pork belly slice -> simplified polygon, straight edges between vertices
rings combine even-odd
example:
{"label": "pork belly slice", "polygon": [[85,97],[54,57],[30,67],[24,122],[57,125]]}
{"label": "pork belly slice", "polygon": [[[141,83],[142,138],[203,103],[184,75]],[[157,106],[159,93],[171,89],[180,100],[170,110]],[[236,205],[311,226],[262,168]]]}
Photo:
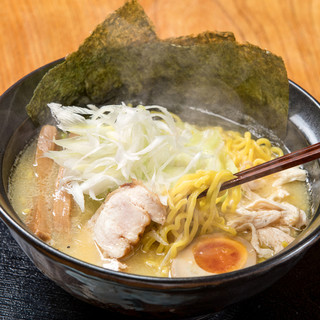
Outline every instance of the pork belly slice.
{"label": "pork belly slice", "polygon": [[59,166],[59,170],[57,178],[56,177],[55,191],[53,195],[53,212],[52,210],[53,227],[57,238],[61,238],[68,239],[70,238],[71,222],[71,217],[72,197],[63,187],[62,180],[65,172],[65,168]]}
{"label": "pork belly slice", "polygon": [[100,248],[104,256],[108,258],[114,258],[118,259],[123,257],[128,254],[131,250],[138,242],[146,227],[153,221],[164,223],[166,216],[166,209],[161,203],[157,195],[150,191],[141,184],[137,182],[132,182],[134,183],[126,184],[109,194],[105,201],[101,206],[93,217],[90,222],[93,226],[93,235],[94,239]]}
{"label": "pork belly slice", "polygon": [[50,205],[47,200],[50,193],[48,189],[48,180],[54,169],[54,160],[45,157],[45,153],[55,149],[55,145],[54,140],[57,134],[57,128],[50,125],[46,125],[41,128],[38,139],[35,158],[35,166],[36,182],[40,193],[33,200],[33,207],[27,224],[34,234],[43,240],[48,242],[51,238],[52,226],[52,221],[50,211]]}
{"label": "pork belly slice", "polygon": [[[62,181],[65,169],[60,166],[57,177],[55,177],[58,168],[52,159],[46,157],[46,153],[53,150],[57,150],[54,140],[57,137],[58,131],[56,127],[49,125],[44,125],[41,129],[38,139],[37,144],[34,164],[35,168],[36,182],[38,189],[38,193],[33,200],[33,206],[27,224],[33,233],[44,241],[51,241],[54,233],[56,237],[70,237],[70,218],[72,202],[71,195],[62,188]],[[52,187],[49,182],[55,178],[56,180],[55,188]]]}
{"label": "pork belly slice", "polygon": [[41,129],[38,139],[37,144],[35,159],[35,170],[37,178],[37,183],[41,186],[39,187],[44,187],[44,185],[48,176],[51,172],[53,170],[54,162],[53,160],[45,156],[48,151],[55,150],[56,146],[54,140],[57,135],[57,127],[49,125],[44,125]]}
{"label": "pork belly slice", "polygon": [[31,211],[29,219],[27,223],[28,226],[34,234],[44,241],[49,241],[51,238],[51,222],[47,213],[49,211],[48,204],[45,197],[43,195],[39,195],[33,198],[33,207]]}

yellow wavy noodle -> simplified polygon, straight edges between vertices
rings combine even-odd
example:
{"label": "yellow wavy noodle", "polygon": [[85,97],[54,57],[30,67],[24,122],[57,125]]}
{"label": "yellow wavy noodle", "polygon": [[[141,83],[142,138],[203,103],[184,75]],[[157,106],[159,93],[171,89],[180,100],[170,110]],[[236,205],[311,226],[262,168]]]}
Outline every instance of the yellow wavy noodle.
{"label": "yellow wavy noodle", "polygon": [[[218,197],[220,187],[222,183],[233,178],[233,174],[227,170],[217,172],[200,170],[193,174],[184,175],[169,192],[167,221],[164,225],[159,227],[156,231],[156,236],[152,230],[144,236],[142,240],[144,246],[144,250],[149,250],[152,245],[156,245],[156,252],[167,254],[168,259],[174,258],[178,252],[184,248],[199,234],[211,233],[216,229],[223,230],[235,234],[235,230],[225,225],[224,218],[220,216],[216,201],[219,200],[219,205],[224,206],[230,210],[236,206],[230,205],[231,202],[235,203],[239,198],[239,187],[228,190],[223,197]],[[204,196],[199,197],[204,190],[208,190]],[[161,239],[161,244],[158,240]]]}
{"label": "yellow wavy noodle", "polygon": [[[233,178],[233,174],[227,170],[223,170],[218,172],[199,170],[197,172],[185,175],[179,179],[173,188],[169,190],[168,201],[168,212],[167,219],[164,225],[145,234],[142,239],[143,249],[148,252],[153,245],[158,254],[165,254],[164,263],[175,257],[177,253],[191,243],[196,236],[210,233],[221,230],[228,232],[235,235],[236,231],[232,228],[226,225],[224,214],[228,212],[235,212],[237,206],[241,199],[241,188],[237,187],[221,192],[220,187],[222,183]],[[254,166],[284,154],[280,148],[272,146],[271,142],[267,139],[263,138],[256,140],[252,139],[251,132],[245,132],[243,136],[239,132],[231,131],[224,131],[219,127],[221,135],[224,139],[226,149],[239,170]],[[203,196],[199,196],[205,191],[207,193]]]}
{"label": "yellow wavy noodle", "polygon": [[221,133],[224,138],[227,151],[231,157],[235,164],[239,170],[243,170],[250,167],[255,166],[283,155],[283,151],[278,147],[273,146],[269,140],[265,138],[261,138],[257,140],[252,139],[251,132],[245,132],[243,136],[238,132],[232,131],[226,131]]}

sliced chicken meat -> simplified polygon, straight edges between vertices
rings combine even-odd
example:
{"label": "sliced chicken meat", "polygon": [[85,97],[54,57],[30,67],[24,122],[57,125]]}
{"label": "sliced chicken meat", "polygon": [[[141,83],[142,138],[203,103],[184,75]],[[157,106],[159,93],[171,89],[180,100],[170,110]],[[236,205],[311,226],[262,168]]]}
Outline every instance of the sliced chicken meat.
{"label": "sliced chicken meat", "polygon": [[159,223],[164,223],[166,216],[166,208],[161,204],[157,195],[150,191],[141,184],[134,181],[133,183],[124,185],[108,195],[105,202],[101,206],[93,217],[90,222],[93,226],[94,239],[101,249],[104,256],[110,258],[121,258],[130,252],[133,246],[138,243],[141,235],[152,220]]}
{"label": "sliced chicken meat", "polygon": [[271,224],[276,224],[280,226],[286,226],[295,227],[299,228],[305,226],[307,222],[307,218],[306,213],[302,210],[288,203],[284,202],[280,203],[275,201],[263,198],[254,201],[245,207],[241,207],[237,208],[236,212],[239,213],[237,217],[229,220],[229,224],[236,228],[238,226],[244,223],[248,222],[253,224],[257,228],[262,228]]}
{"label": "sliced chicken meat", "polygon": [[[136,206],[140,207],[140,208],[145,210],[150,216],[151,220],[159,224],[163,224],[166,219],[166,211],[165,207],[161,203],[159,197],[154,193],[149,190],[140,182],[135,181],[132,183],[126,184],[122,186],[122,188],[127,187],[126,190],[127,197],[129,197],[131,202]],[[120,190],[122,189],[117,189]]]}
{"label": "sliced chicken meat", "polygon": [[298,167],[295,167],[288,169],[275,174],[274,173],[275,179],[275,180],[272,185],[274,187],[280,186],[294,181],[306,181],[307,174],[306,171]]}
{"label": "sliced chicken meat", "polygon": [[255,250],[259,258],[270,258],[273,254],[274,253],[272,249],[270,248],[262,248],[260,245],[260,243],[257,231],[255,227],[252,223],[246,223],[242,225],[236,230],[241,231],[251,231],[251,244]]}
{"label": "sliced chicken meat", "polygon": [[111,270],[118,271],[122,271],[128,268],[126,264],[120,262],[119,260],[113,258],[111,259],[105,259],[103,263],[103,267]]}
{"label": "sliced chicken meat", "polygon": [[249,223],[253,224],[255,228],[262,228],[271,224],[273,224],[280,220],[281,216],[281,212],[276,210],[266,210],[252,211],[248,210],[245,208],[239,208],[237,211],[238,215],[232,217],[234,218],[228,218],[228,225],[236,229],[240,228],[243,224]]}
{"label": "sliced chicken meat", "polygon": [[[276,174],[272,175],[272,180],[268,181],[268,177],[259,179],[254,183],[247,183],[242,186],[244,196],[238,205],[236,210],[236,214],[230,214],[227,218],[227,224],[240,232],[245,231],[251,232],[251,243],[260,258],[268,258],[283,249],[284,245],[292,242],[294,238],[290,235],[292,231],[306,226],[307,222],[307,216],[304,211],[289,203],[284,200],[288,193],[284,185],[293,181],[305,181],[306,177],[306,171],[296,167]],[[272,184],[272,192],[265,198],[259,195],[259,188],[265,186],[267,182]]]}
{"label": "sliced chicken meat", "polygon": [[258,229],[257,232],[258,237],[260,244],[261,245],[259,246],[272,248],[275,254],[279,252],[287,245],[291,243],[294,239],[293,237],[281,230],[277,228],[273,227],[265,227],[267,228]]}

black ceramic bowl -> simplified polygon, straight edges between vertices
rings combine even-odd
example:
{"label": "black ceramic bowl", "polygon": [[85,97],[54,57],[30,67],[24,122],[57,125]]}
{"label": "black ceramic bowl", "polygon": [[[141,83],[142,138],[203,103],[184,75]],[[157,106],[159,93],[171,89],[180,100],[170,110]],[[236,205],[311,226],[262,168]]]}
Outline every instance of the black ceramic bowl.
{"label": "black ceramic bowl", "polygon": [[[314,242],[318,239],[320,234],[319,199],[319,163],[315,161],[306,165],[310,175],[310,182],[313,188],[312,197],[312,204],[315,214],[310,226],[290,245],[278,255],[258,265],[226,274],[206,277],[176,279],[147,277],[110,271],[78,260],[56,250],[40,240],[26,229],[14,211],[7,197],[7,185],[10,169],[17,155],[37,129],[27,118],[25,107],[32,95],[34,89],[46,71],[62,60],[58,60],[31,73],[15,84],[0,97],[0,129],[1,133],[0,148],[1,173],[0,186],[0,205],[1,217],[8,227],[12,235],[36,266],[46,275],[69,293],[83,300],[99,306],[134,315],[148,315],[154,317],[165,317],[189,316],[214,312],[259,292],[270,286],[292,268]],[[307,93],[294,83],[290,81],[290,103],[288,133],[284,141],[287,147],[292,151],[320,141],[320,130],[317,126],[320,122],[320,105]]]}

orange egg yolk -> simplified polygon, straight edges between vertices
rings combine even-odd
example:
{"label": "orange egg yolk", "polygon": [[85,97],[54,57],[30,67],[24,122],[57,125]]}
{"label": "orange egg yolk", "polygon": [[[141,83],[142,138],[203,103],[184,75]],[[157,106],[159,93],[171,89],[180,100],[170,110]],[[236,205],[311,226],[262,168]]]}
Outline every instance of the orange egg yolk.
{"label": "orange egg yolk", "polygon": [[193,250],[194,258],[199,267],[208,272],[218,274],[233,271],[242,268],[245,264],[247,260],[248,254],[245,246],[241,243],[235,240],[229,238],[223,237],[212,237],[210,238],[205,238],[201,240],[194,246]]}

